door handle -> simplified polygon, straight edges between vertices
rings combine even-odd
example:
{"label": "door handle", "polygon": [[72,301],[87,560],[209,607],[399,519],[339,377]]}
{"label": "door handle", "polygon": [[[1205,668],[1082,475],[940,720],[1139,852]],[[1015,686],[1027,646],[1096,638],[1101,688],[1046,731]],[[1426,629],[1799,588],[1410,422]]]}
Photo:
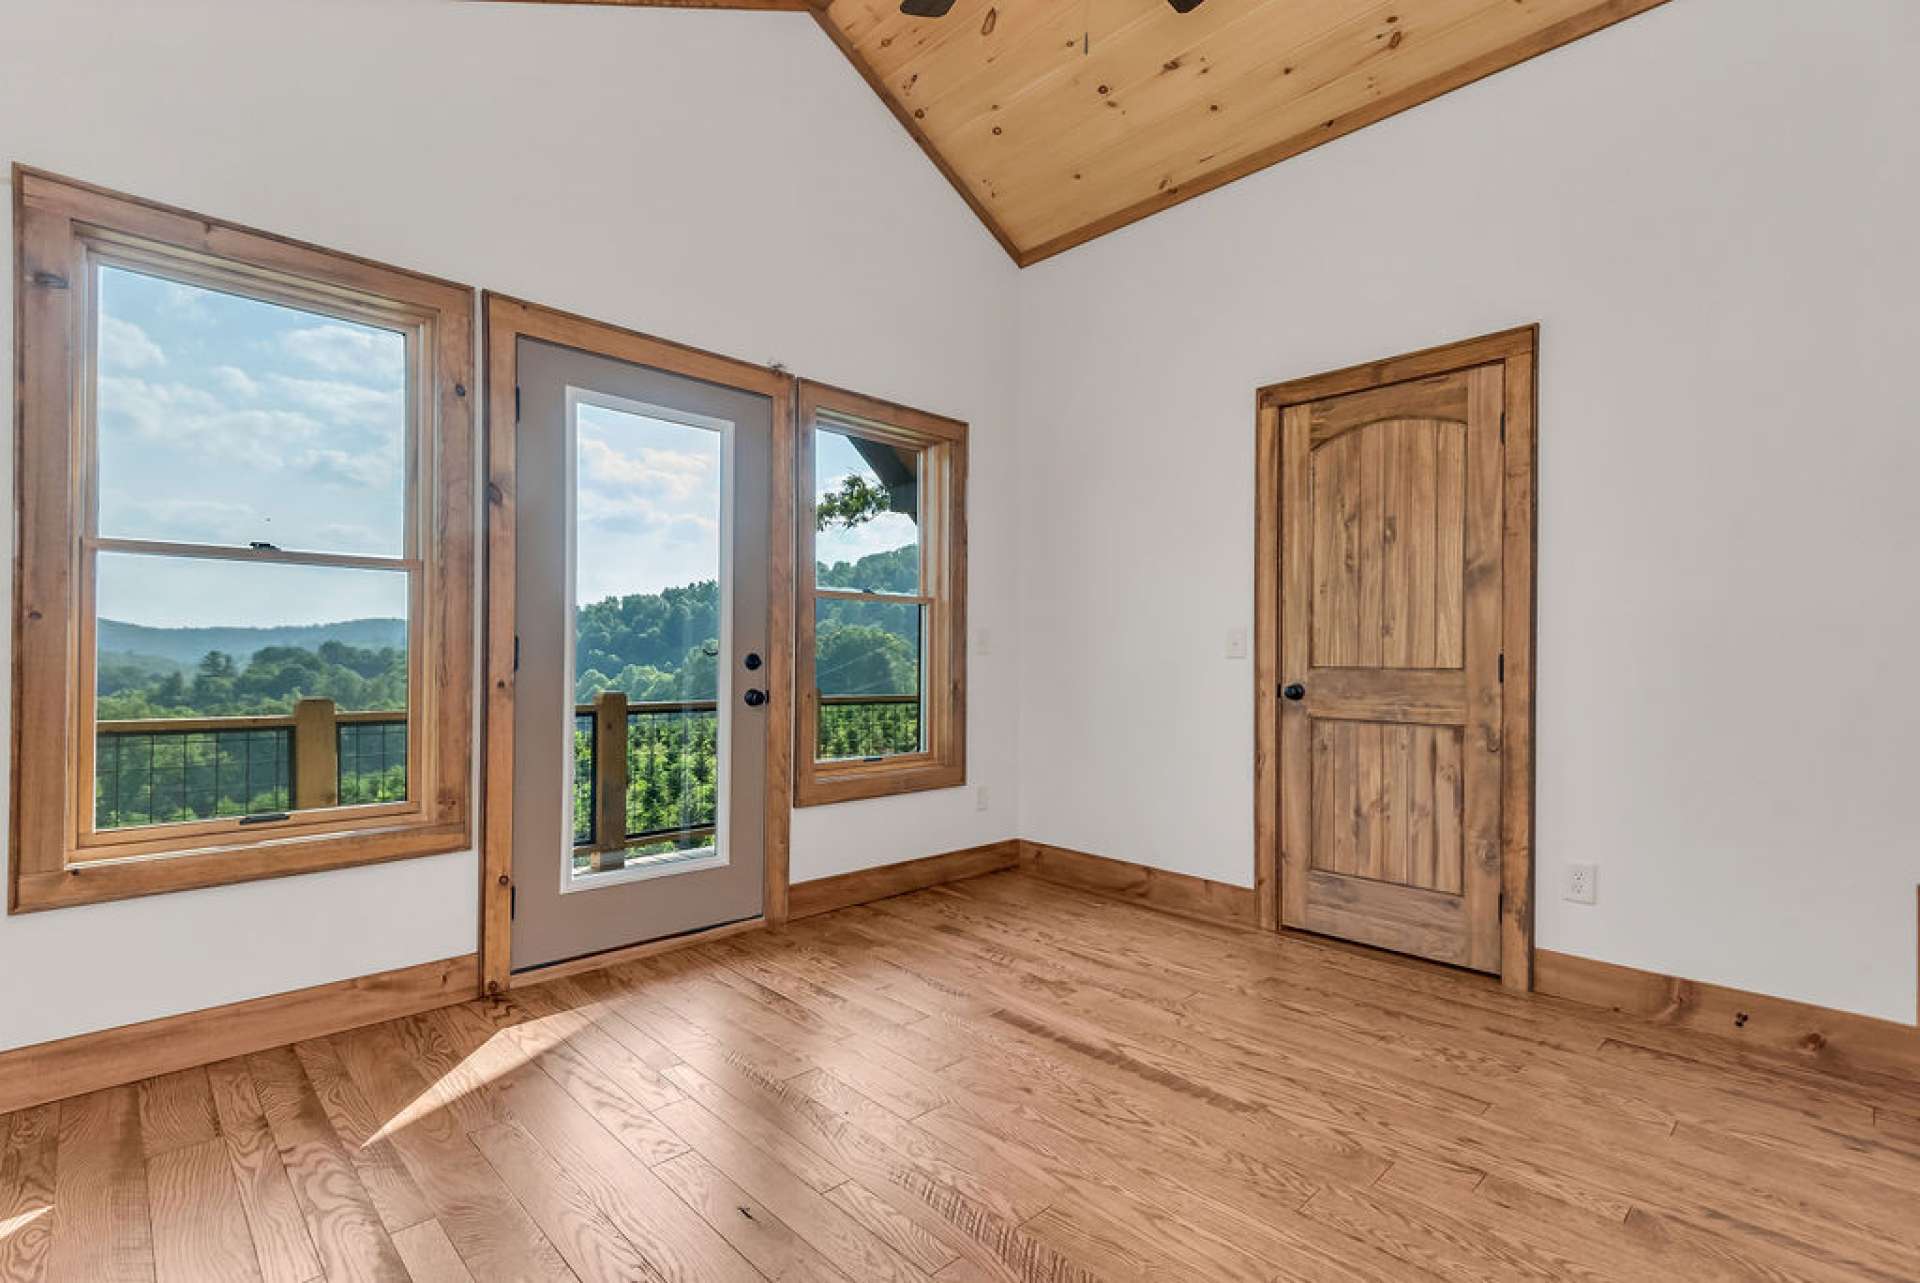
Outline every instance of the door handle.
{"label": "door handle", "polygon": [[1286,685],[1280,693],[1288,700],[1297,702],[1303,700],[1307,692],[1303,684],[1297,682]]}
{"label": "door handle", "polygon": [[766,704],[769,698],[768,693],[762,689],[755,688],[746,690],[743,697],[746,706],[757,708]]}

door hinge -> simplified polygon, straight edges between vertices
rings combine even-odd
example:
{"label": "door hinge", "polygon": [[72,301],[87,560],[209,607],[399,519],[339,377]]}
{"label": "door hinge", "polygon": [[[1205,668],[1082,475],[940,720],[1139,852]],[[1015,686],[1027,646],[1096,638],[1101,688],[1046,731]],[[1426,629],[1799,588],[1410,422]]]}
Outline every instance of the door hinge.
{"label": "door hinge", "polygon": [[510,920],[517,919],[517,885],[514,885],[509,888],[510,894]]}
{"label": "door hinge", "polygon": [[[515,423],[518,424],[521,419],[521,388],[516,384],[515,393]],[[1504,439],[1504,427],[1503,429],[1503,441]]]}
{"label": "door hinge", "polygon": [[512,671],[517,672],[520,666],[520,636],[516,633],[514,639],[513,662],[513,667]]}
{"label": "door hinge", "polygon": [[1504,651],[1498,655],[1497,668],[1498,681],[1504,684],[1505,670],[1505,662]]}
{"label": "door hinge", "polygon": [[1500,442],[1504,443],[1507,438],[1507,415],[1503,409],[1500,416],[1499,433]]}

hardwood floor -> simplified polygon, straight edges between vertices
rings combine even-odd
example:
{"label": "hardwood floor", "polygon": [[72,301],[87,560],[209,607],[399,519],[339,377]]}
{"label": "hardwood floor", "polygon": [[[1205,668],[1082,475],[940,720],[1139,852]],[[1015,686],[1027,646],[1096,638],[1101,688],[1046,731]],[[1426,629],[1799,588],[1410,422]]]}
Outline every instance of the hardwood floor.
{"label": "hardwood floor", "polygon": [[1619,1278],[1910,1280],[1920,1275],[1920,1083],[1835,1075],[1716,1039],[1500,989],[1493,981],[1309,941],[1199,923],[1002,873],[511,993],[0,1117],[0,1280],[307,1279],[833,1281]]}

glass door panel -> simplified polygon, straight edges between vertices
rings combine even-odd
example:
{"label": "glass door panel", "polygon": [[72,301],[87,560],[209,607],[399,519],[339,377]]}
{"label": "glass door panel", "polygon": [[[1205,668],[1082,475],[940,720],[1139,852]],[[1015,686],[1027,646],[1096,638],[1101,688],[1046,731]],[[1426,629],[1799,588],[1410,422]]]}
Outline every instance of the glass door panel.
{"label": "glass door panel", "polygon": [[573,592],[572,693],[566,712],[573,741],[565,755],[575,799],[570,890],[624,878],[712,866],[726,860],[726,755],[731,733],[730,670],[718,658],[730,650],[730,581],[722,533],[728,528],[732,423],[574,390],[571,395],[574,513],[570,563]]}

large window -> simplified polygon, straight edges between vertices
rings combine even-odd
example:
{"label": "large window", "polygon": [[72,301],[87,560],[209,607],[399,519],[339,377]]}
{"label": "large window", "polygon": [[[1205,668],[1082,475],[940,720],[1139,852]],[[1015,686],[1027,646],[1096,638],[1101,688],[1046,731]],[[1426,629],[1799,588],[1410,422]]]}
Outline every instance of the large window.
{"label": "large window", "polygon": [[965,424],[803,381],[799,391],[802,502],[799,506],[797,628],[796,803],[807,805],[959,785],[965,779]]}
{"label": "large window", "polygon": [[17,654],[12,908],[37,909],[454,849],[466,844],[471,733],[472,537],[470,414],[471,294],[466,289],[18,170],[20,279]]}

